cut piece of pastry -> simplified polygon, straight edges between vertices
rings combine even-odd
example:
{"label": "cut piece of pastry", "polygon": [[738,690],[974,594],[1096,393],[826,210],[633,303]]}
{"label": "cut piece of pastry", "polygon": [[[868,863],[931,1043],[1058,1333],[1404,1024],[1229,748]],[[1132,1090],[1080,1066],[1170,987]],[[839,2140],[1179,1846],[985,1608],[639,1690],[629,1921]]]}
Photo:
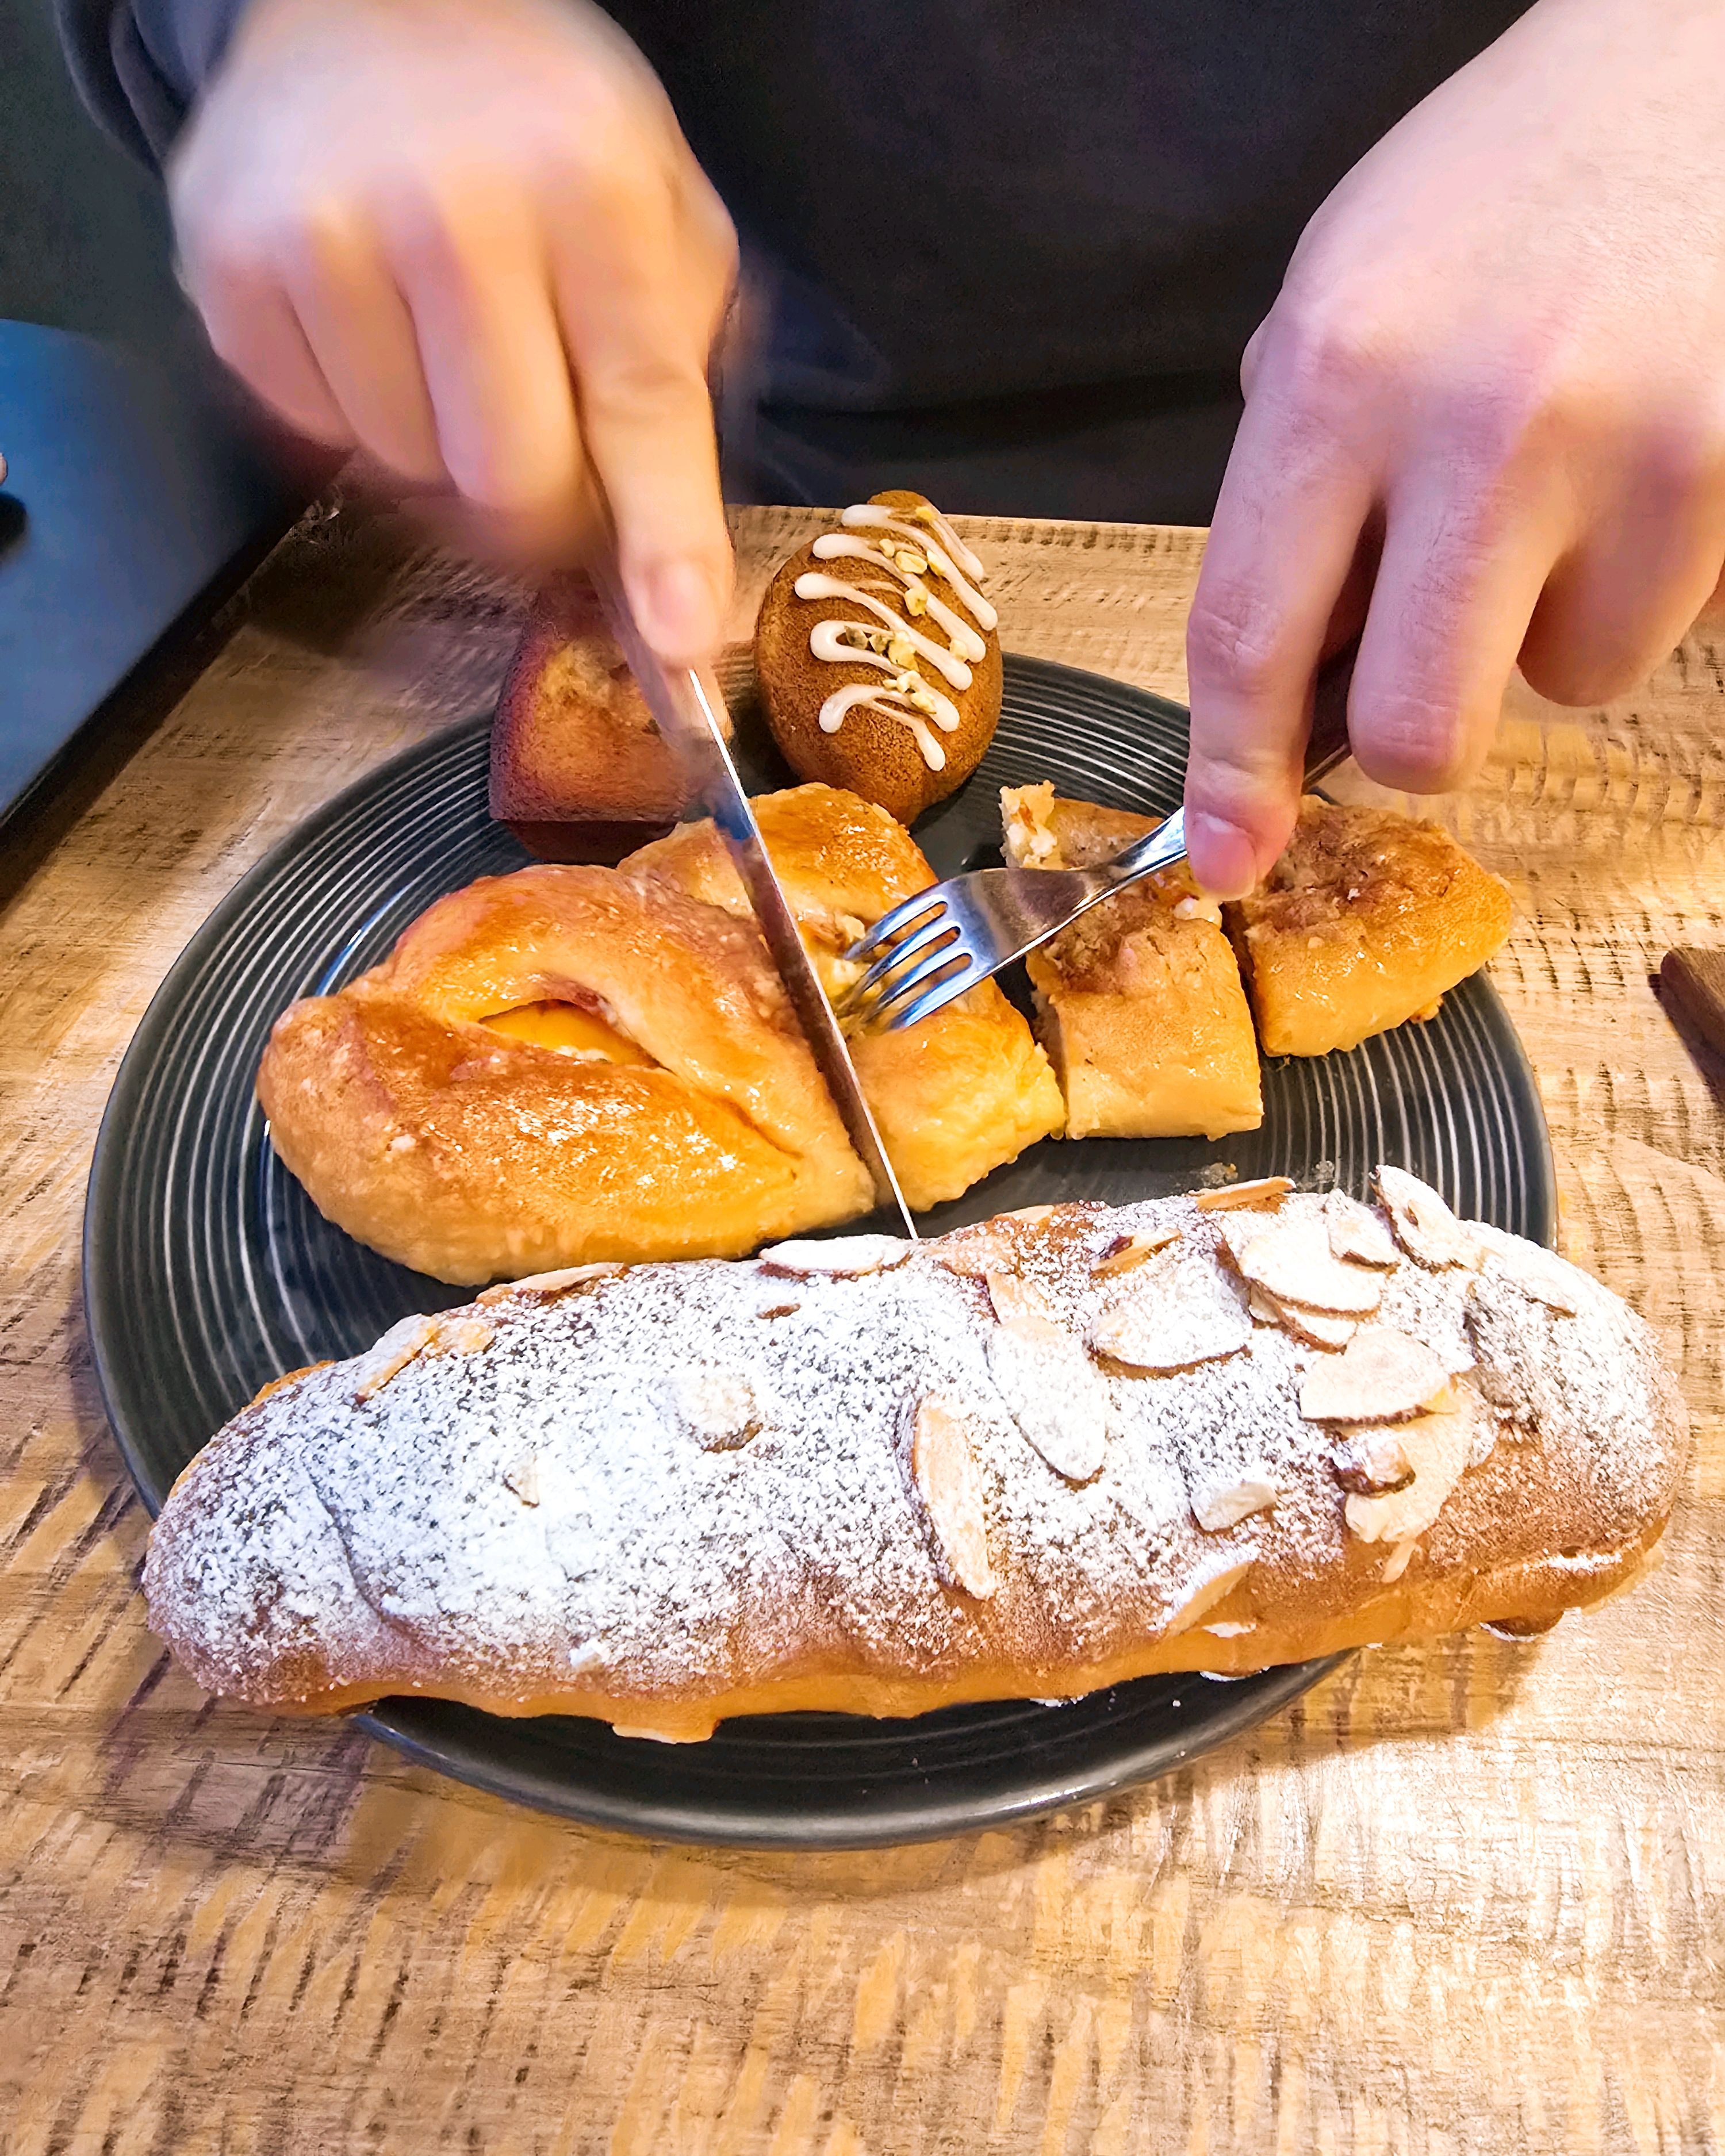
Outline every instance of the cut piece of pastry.
{"label": "cut piece of pastry", "polygon": [[[585,575],[566,572],[550,579],[536,598],[503,684],[492,732],[490,784],[490,813],[542,859],[589,862],[614,860],[675,820],[685,798],[682,782]],[[716,695],[713,707],[725,716],[725,703]]]}
{"label": "cut piece of pastry", "polygon": [[[1069,1137],[1215,1137],[1258,1127],[1262,1117],[1258,1058],[1249,1009],[1217,906],[1200,895],[1183,867],[1141,882],[1096,907],[1029,956],[1027,966],[1036,1002],[1039,1032],[1055,1064],[1065,1096]],[[1014,865],[1055,869],[1092,867],[1158,828],[1153,819],[1056,797],[1050,783],[1002,790],[1005,852]]]}
{"label": "cut piece of pastry", "polygon": [[[367,1355],[300,1373],[261,1394],[182,1475],[152,1532],[144,1578],[152,1627],[201,1685],[275,1711],[326,1712],[410,1691],[506,1714],[576,1713],[672,1741],[704,1738],[722,1717],[803,1708],[905,1717],[969,1699],[1071,1697],[1156,1670],[1240,1671],[1485,1623],[1535,1631],[1634,1578],[1667,1518],[1687,1449],[1683,1406],[1647,1325],[1584,1273],[1490,1227],[1472,1228],[1476,1264],[1434,1269],[1395,1245],[1371,1332],[1335,1351],[1276,1321],[1252,1323],[1222,1229],[1245,1216],[1178,1199],[1006,1216],[918,1246],[875,1236],[824,1246],[824,1270],[798,1259],[599,1269],[492,1290],[464,1311],[403,1321]],[[1206,1312],[1230,1319],[1188,1365],[1127,1367],[1087,1345],[1100,1335],[1156,1341]],[[1327,1231],[1322,1197],[1276,1194],[1266,1217],[1317,1240]],[[1124,1273],[1105,1269],[1107,1254],[1140,1241],[1156,1254]]]}
{"label": "cut piece of pastry", "polygon": [[838,529],[819,535],[783,564],[764,594],[756,633],[756,672],[768,722],[781,751],[798,776],[840,787],[882,805],[905,824],[959,787],[975,768],[999,720],[1003,669],[995,610],[980,590],[983,568],[946,520],[918,493],[892,490],[844,510]]}
{"label": "cut piece of pastry", "polygon": [[275,1024],[257,1083],[275,1149],[326,1217],[391,1259],[449,1281],[473,1283],[593,1260],[742,1253],[765,1240],[844,1221],[875,1202],[753,925],[605,868],[544,865],[478,882],[438,902],[406,931],[387,960],[337,994],[296,1002]]}
{"label": "cut piece of pastry", "polygon": [[1336,803],[1307,795],[1289,846],[1259,889],[1224,909],[1266,1054],[1312,1055],[1348,1048],[1411,1019],[1435,1017],[1444,993],[1486,962],[1505,941],[1512,921],[1509,890],[1441,829],[1380,808]]}
{"label": "cut piece of pastry", "polygon": [[[897,1032],[856,1033],[849,1042],[858,1075],[909,1204],[919,1210],[957,1196],[986,1174],[1062,1127],[1065,1114],[1053,1070],[1024,1019],[990,980],[927,1019]],[[841,789],[812,784],[755,798],[753,806],[766,844],[824,987],[835,1002],[862,970],[840,955],[891,907],[935,880],[916,841],[884,808]],[[729,857],[710,822],[686,825],[625,860],[622,871],[672,884],[689,896],[747,918],[747,900]]]}

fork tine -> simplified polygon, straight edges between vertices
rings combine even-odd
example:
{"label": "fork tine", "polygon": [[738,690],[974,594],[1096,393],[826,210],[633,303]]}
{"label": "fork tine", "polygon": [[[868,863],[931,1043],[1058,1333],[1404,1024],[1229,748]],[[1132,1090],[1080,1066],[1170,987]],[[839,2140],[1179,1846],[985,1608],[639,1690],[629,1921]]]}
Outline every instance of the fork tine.
{"label": "fork tine", "polygon": [[937,886],[932,886],[896,905],[880,917],[844,955],[856,963],[875,955],[884,944],[906,934],[928,915],[943,915],[947,906]]}
{"label": "fork tine", "polygon": [[[913,1008],[922,1014],[925,1003],[929,1011],[964,993],[976,967],[975,955],[961,943],[948,942],[925,957],[904,977],[890,983],[872,1002],[865,1014],[867,1024],[894,1031],[913,1021],[909,1014]],[[938,1001],[927,1002],[928,995],[950,988],[950,994],[938,994]]]}
{"label": "fork tine", "polygon": [[903,1029],[933,1015],[963,996],[976,985],[973,967],[968,965],[964,969],[939,982],[913,998],[908,1004],[901,1004],[879,1022],[880,1029],[890,1032]]}
{"label": "fork tine", "polygon": [[887,976],[930,955],[934,950],[947,948],[960,933],[957,924],[942,913],[910,933],[880,954],[843,996],[841,1007],[847,1009],[857,1009],[879,992],[886,993]]}

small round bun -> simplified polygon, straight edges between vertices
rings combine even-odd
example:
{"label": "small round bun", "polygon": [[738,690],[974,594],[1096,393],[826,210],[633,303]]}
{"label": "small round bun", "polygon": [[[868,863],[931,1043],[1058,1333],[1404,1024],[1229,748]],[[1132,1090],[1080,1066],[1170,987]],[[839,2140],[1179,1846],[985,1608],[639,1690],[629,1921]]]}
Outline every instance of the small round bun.
{"label": "small round bun", "polygon": [[921,494],[891,490],[844,511],[840,523],[798,551],[778,571],[763,599],[757,629],[756,669],[768,719],[781,752],[799,777],[846,789],[878,803],[904,824],[957,788],[977,767],[999,722],[1003,682],[996,613],[981,591],[981,567],[947,522]]}

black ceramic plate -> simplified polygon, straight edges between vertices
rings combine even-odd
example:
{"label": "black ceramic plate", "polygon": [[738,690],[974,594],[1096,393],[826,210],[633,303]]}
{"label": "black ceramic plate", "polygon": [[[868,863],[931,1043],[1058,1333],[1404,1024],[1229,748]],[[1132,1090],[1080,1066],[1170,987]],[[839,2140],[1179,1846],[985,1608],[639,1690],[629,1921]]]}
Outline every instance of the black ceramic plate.
{"label": "black ceramic plate", "polygon": [[[89,1324],[106,1404],[128,1466],[152,1511],[205,1439],[274,1375],[310,1362],[357,1353],[403,1314],[463,1301],[467,1295],[385,1262],[324,1222],[272,1154],[251,1087],[270,1024],[295,996],[331,990],[381,958],[399,932],[437,896],[526,858],[485,813],[486,721],[475,720],[398,757],[331,803],[248,874],[193,940],[147,1011],[118,1076],[96,1147],[87,1209],[85,1273]],[[1014,1702],[951,1709],[906,1723],[810,1714],[732,1721],[705,1745],[664,1748],[573,1717],[511,1722],[435,1701],[391,1700],[362,1718],[372,1732],[440,1770],[530,1804],[640,1834],[752,1845],[845,1846],[929,1837],[1026,1817],[1162,1773],[1284,1705],[1331,1666],[1311,1663],[1229,1683],[1193,1676],[1146,1678],[1065,1706]],[[1447,996],[1440,1016],[1321,1060],[1267,1063],[1262,1129],[1221,1141],[1045,1142],[927,1219],[933,1230],[1024,1204],[1082,1195],[1119,1201],[1183,1188],[1218,1167],[1363,1189],[1377,1161],[1400,1162],[1434,1183],[1465,1214],[1548,1242],[1554,1202],[1547,1136],[1530,1070],[1495,993],[1478,978]],[[1187,715],[1166,700],[1047,662],[1008,657],[1000,729],[977,776],[916,832],[938,875],[998,858],[998,787],[1052,777],[1063,791],[1115,805],[1164,811],[1178,800]],[[739,752],[752,786],[780,784],[785,776],[744,727]]]}

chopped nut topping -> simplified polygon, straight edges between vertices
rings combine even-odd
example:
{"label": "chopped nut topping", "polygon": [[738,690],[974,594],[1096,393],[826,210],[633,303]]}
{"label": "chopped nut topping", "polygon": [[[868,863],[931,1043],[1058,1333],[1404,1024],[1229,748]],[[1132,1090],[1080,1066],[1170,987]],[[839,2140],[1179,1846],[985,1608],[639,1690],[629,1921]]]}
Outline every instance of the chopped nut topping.
{"label": "chopped nut topping", "polygon": [[1045,1294],[1032,1283],[1013,1273],[990,1270],[984,1275],[997,1319],[1003,1323],[1026,1321],[1053,1322],[1053,1312]]}
{"label": "chopped nut topping", "polygon": [[438,1320],[431,1316],[414,1315],[403,1318],[380,1337],[362,1366],[356,1383],[355,1400],[365,1402],[382,1389],[424,1350],[438,1332]]}
{"label": "chopped nut topping", "polygon": [[1574,1316],[1581,1307],[1581,1296],[1571,1271],[1555,1255],[1518,1241],[1493,1249],[1489,1254],[1495,1265],[1520,1289],[1559,1315]]}
{"label": "chopped nut topping", "polygon": [[1207,1532],[1219,1532],[1236,1525],[1241,1519],[1275,1506],[1281,1491],[1265,1471],[1245,1473],[1229,1483],[1193,1491],[1190,1507],[1199,1526]]}
{"label": "chopped nut topping", "polygon": [[1472,1441],[1474,1420],[1481,1410],[1476,1397],[1466,1391],[1456,1394],[1454,1405],[1445,1411],[1425,1414],[1404,1427],[1400,1439],[1414,1471],[1411,1482],[1385,1495],[1349,1495],[1343,1507],[1349,1529],[1363,1541],[1410,1543],[1432,1525],[1466,1466]]}
{"label": "chopped nut topping", "polygon": [[1304,1309],[1254,1285],[1249,1291],[1249,1306],[1253,1315],[1284,1330],[1305,1344],[1330,1349],[1343,1348],[1356,1332],[1360,1321],[1352,1316]]}
{"label": "chopped nut topping", "polygon": [[615,1261],[598,1261],[531,1276],[515,1281],[499,1283],[482,1291],[476,1300],[482,1305],[492,1304],[521,1296],[548,1300],[587,1282],[621,1273],[628,1268]]}
{"label": "chopped nut topping", "polygon": [[536,1507],[541,1502],[537,1454],[530,1450],[505,1472],[502,1479],[505,1484],[525,1507]]}
{"label": "chopped nut topping", "polygon": [[1443,1363],[1430,1348],[1410,1336],[1387,1326],[1362,1326],[1340,1355],[1316,1360],[1306,1372],[1300,1392],[1300,1413],[1307,1420],[1364,1424],[1399,1421],[1414,1415],[1445,1393],[1450,1379]]}
{"label": "chopped nut topping", "polygon": [[1071,1481],[1083,1483],[1101,1469],[1112,1416],[1107,1386],[1073,1334],[1046,1317],[1029,1314],[1006,1318],[988,1334],[987,1349],[990,1373],[1021,1433],[1050,1466]]}
{"label": "chopped nut topping", "polygon": [[911,1454],[912,1475],[930,1525],[942,1568],[952,1584],[980,1599],[992,1597],[997,1586],[988,1553],[981,1481],[965,1421],[955,1404],[932,1394],[923,1397],[914,1410]]}
{"label": "chopped nut topping", "polygon": [[912,1252],[913,1245],[890,1236],[863,1235],[824,1240],[789,1240],[763,1249],[757,1260],[762,1272],[771,1276],[857,1278],[906,1262]]}
{"label": "chopped nut topping", "polygon": [[1209,1611],[1224,1601],[1255,1565],[1258,1553],[1255,1548],[1216,1572],[1201,1572],[1172,1613],[1164,1628],[1165,1635],[1173,1636],[1191,1628]]}
{"label": "chopped nut topping", "polygon": [[673,1383],[673,1396],[679,1418],[706,1451],[737,1450],[760,1431],[762,1418],[754,1385],[748,1374],[738,1368],[703,1366],[682,1373]]}
{"label": "chopped nut topping", "polygon": [[1332,1461],[1337,1481],[1345,1491],[1359,1495],[1382,1495],[1400,1490],[1412,1481],[1415,1471],[1404,1441],[1406,1424],[1340,1427],[1337,1433],[1338,1441]]}
{"label": "chopped nut topping", "polygon": [[1092,1352],[1132,1371],[1164,1374],[1234,1354],[1250,1343],[1252,1323],[1243,1298],[1206,1263],[1182,1264],[1178,1250],[1166,1253],[1130,1273],[1128,1289],[1101,1312],[1091,1327],[1087,1342]]}

